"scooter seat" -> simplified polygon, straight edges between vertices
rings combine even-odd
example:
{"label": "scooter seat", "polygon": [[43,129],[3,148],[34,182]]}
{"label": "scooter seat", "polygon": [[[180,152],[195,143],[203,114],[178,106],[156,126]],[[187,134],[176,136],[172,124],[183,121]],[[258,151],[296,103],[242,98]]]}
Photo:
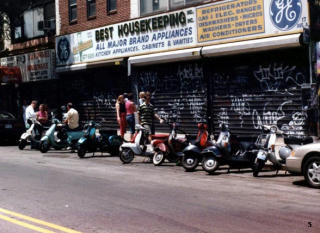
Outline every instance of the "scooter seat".
{"label": "scooter seat", "polygon": [[313,138],[311,137],[305,136],[307,137],[294,137],[290,136],[292,137],[285,137],[284,140],[285,143],[288,144],[303,145],[313,143]]}
{"label": "scooter seat", "polygon": [[102,129],[104,130],[99,130],[99,133],[102,135],[108,135],[112,136],[113,135],[117,135],[117,130],[113,130],[109,129],[110,130],[106,129]]}
{"label": "scooter seat", "polygon": [[157,139],[160,140],[164,140],[168,139],[169,135],[170,134],[154,134],[156,135],[151,135],[151,139],[153,140]]}
{"label": "scooter seat", "polygon": [[240,143],[244,151],[245,149],[245,151],[248,150],[251,145],[252,147],[252,143],[251,142],[241,141]]}

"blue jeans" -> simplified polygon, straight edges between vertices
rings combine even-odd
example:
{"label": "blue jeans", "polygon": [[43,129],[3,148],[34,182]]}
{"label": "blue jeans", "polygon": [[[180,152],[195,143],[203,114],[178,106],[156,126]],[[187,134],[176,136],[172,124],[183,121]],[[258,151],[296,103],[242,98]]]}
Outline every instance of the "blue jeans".
{"label": "blue jeans", "polygon": [[134,134],[135,132],[135,119],[134,114],[131,114],[126,116],[126,120],[128,124],[131,134]]}

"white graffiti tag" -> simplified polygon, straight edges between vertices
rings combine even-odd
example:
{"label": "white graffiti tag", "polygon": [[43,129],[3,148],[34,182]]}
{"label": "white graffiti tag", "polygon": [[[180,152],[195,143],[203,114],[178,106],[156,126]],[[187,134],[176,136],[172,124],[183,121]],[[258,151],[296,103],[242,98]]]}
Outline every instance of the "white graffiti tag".
{"label": "white graffiti tag", "polygon": [[191,97],[188,99],[188,103],[190,112],[193,116],[196,122],[200,122],[204,121],[203,110],[203,106],[204,108],[205,104],[202,97],[195,97]]}
{"label": "white graffiti tag", "polygon": [[265,103],[264,109],[262,115],[259,115],[258,111],[255,109],[253,112],[252,116],[253,124],[255,129],[261,129],[262,127],[262,125],[277,125],[278,121],[282,119],[286,116],[284,111],[283,110],[283,106],[285,106],[287,104],[292,103],[292,101],[286,101],[280,105],[276,111],[271,111],[266,110],[268,106],[268,102],[266,105]]}
{"label": "white graffiti tag", "polygon": [[297,66],[291,66],[293,67],[274,64],[272,64],[267,67],[265,67],[261,65],[257,71],[253,71],[253,74],[256,79],[260,82],[261,88],[267,91],[277,91],[280,89],[288,89],[292,86],[302,86],[302,85],[305,81],[305,77],[302,72],[297,72],[296,67]]}
{"label": "white graffiti tag", "polygon": [[218,122],[220,128],[224,123],[224,125],[229,126],[229,117],[227,111],[227,110],[228,109],[224,108],[219,109],[222,110],[218,113],[217,117],[218,115]]}
{"label": "white graffiti tag", "polygon": [[240,115],[239,119],[241,120],[241,128],[243,124],[243,116],[249,116],[251,115],[250,106],[248,102],[246,102],[244,98],[236,97],[231,97],[231,110],[239,114]]}

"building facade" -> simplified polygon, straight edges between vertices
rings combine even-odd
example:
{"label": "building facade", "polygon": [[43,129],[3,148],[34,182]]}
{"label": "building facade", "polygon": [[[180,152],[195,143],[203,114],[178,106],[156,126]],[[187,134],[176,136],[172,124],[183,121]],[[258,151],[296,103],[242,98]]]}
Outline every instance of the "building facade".
{"label": "building facade", "polygon": [[[118,94],[130,91],[136,94],[140,91],[151,91],[156,110],[163,118],[180,122],[182,128],[195,132],[197,122],[208,122],[212,131],[218,133],[220,124],[226,124],[236,134],[244,137],[250,135],[254,137],[259,134],[263,124],[273,124],[293,135],[316,134],[317,113],[318,109],[317,83],[314,66],[314,43],[310,38],[310,6],[308,0],[299,0],[291,4],[279,5],[277,0],[194,1],[163,0],[155,1],[132,0],[128,6],[128,19],[106,24],[76,32],[71,31],[74,25],[69,25],[69,33],[56,37],[57,72],[65,75],[65,80],[74,72],[82,73],[89,85],[83,84],[84,89],[90,86],[91,90],[89,95],[81,95],[84,100],[83,105],[87,112],[110,127],[116,127],[114,103]],[[166,130],[164,126],[157,125],[158,130]]]}
{"label": "building facade", "polygon": [[17,117],[21,117],[22,111],[22,105],[24,101],[29,102],[33,99],[38,99],[39,102],[48,104],[52,106],[56,102],[56,98],[47,94],[51,91],[56,92],[58,87],[55,78],[55,30],[55,2],[52,0],[39,0],[35,1],[21,1],[21,5],[17,6],[11,10],[11,18],[8,16],[9,25],[7,25],[7,30],[9,37],[7,41],[6,48],[1,52],[0,59],[0,63],[1,67],[14,67],[20,70],[21,76],[17,79],[9,76],[1,79],[1,85],[0,89],[1,97],[0,105],[2,109],[12,112]]}

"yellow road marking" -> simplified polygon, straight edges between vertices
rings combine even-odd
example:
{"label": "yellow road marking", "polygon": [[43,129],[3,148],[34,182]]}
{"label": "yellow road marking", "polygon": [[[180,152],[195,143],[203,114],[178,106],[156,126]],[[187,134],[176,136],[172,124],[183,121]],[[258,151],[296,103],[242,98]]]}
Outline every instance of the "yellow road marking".
{"label": "yellow road marking", "polygon": [[14,219],[10,217],[5,216],[0,214],[0,219],[2,219],[9,222],[13,223],[17,225],[19,225],[26,228],[37,231],[37,232],[46,233],[55,233],[55,232],[39,227],[33,225],[17,220]]}
{"label": "yellow road marking", "polygon": [[[82,233],[78,231],[77,231],[64,227],[51,223],[41,220],[37,219],[21,214],[11,211],[0,208],[0,212],[25,220],[45,226],[49,227],[53,229],[59,230],[63,232],[70,233]],[[47,232],[51,232],[53,231],[49,231]]]}

